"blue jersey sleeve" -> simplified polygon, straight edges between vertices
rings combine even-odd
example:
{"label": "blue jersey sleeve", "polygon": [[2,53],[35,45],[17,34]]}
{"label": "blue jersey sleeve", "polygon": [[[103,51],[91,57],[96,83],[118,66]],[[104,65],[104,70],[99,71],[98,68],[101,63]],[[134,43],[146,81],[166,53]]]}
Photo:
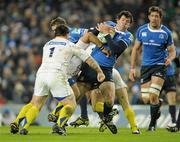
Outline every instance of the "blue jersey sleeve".
{"label": "blue jersey sleeve", "polygon": [[127,45],[128,48],[133,42],[133,35],[131,33],[127,33],[129,34],[125,34],[127,35],[122,39]]}
{"label": "blue jersey sleeve", "polygon": [[169,31],[168,34],[167,46],[169,46],[173,44],[175,42],[173,40],[171,31]]}
{"label": "blue jersey sleeve", "polygon": [[136,40],[140,42],[142,42],[141,33],[141,27],[139,28],[138,29],[136,33]]}
{"label": "blue jersey sleeve", "polygon": [[74,43],[78,42],[79,39],[83,36],[87,29],[81,28],[69,28],[69,40]]}

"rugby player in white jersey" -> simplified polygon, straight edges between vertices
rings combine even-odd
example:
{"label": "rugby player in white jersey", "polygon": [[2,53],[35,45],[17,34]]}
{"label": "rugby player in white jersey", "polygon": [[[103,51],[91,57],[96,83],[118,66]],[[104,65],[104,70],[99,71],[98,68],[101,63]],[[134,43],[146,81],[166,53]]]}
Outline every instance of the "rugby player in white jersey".
{"label": "rugby player in white jersey", "polygon": [[59,113],[58,119],[54,128],[52,132],[62,135],[66,135],[66,131],[65,131],[64,127],[66,123],[71,116],[75,109],[76,105],[74,94],[68,82],[68,79],[70,75],[68,67],[71,66],[70,62],[73,56],[76,56],[84,62],[85,62],[97,72],[97,81],[102,82],[105,77],[102,71],[98,65],[91,56],[90,56],[83,50],[77,47],[73,43],[68,40],[68,36],[69,30],[65,20],[61,17],[61,24],[56,27],[55,32],[55,38],[46,43],[43,48],[43,54],[42,63],[40,67],[37,72],[36,77],[33,97],[30,103],[29,103],[22,108],[19,114],[15,120],[10,124],[10,132],[16,134],[19,130],[19,125],[23,119],[25,123],[23,127],[20,131],[20,134],[25,135],[28,133],[28,129],[30,125],[37,116],[40,110],[44,104],[46,100],[48,95],[51,93],[54,98],[55,98],[62,104]]}

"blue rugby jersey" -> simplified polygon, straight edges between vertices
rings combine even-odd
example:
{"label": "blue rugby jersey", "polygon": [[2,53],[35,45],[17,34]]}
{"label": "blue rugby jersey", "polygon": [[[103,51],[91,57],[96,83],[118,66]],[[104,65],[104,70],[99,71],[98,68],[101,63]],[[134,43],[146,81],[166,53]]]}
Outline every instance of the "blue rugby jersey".
{"label": "blue rugby jersey", "polygon": [[83,36],[87,29],[81,28],[69,28],[69,36],[68,40],[69,40],[74,43],[77,43],[79,39]]}
{"label": "blue rugby jersey", "polygon": [[173,44],[173,40],[171,35],[171,31],[166,27],[167,26],[161,25],[160,29],[156,30],[154,30],[150,29],[149,24],[146,24],[142,26],[137,30],[136,37],[136,39],[141,43],[143,47],[142,48],[142,66],[157,65],[162,65],[165,63],[166,53],[165,49],[169,46]]}
{"label": "blue rugby jersey", "polygon": [[[117,54],[113,54],[109,57],[107,57],[97,46],[92,52],[91,56],[97,61],[100,66],[107,67],[113,67],[118,56]],[[116,29],[116,32],[113,38],[114,41],[118,41],[122,40],[127,46],[127,47],[132,43],[133,39],[133,37],[131,33],[127,30],[125,32],[117,31]],[[113,27],[117,26],[115,25],[117,24],[111,21],[106,21],[108,22],[104,22],[108,25]],[[108,49],[109,51],[110,49],[107,43],[103,45],[105,46],[104,47]],[[121,48],[120,46],[119,48]]]}

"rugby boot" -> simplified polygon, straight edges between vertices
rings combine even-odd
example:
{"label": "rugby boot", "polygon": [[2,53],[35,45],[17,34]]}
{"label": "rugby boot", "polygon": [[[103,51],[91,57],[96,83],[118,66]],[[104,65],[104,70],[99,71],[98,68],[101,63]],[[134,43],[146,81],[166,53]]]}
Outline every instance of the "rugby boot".
{"label": "rugby boot", "polygon": [[23,135],[27,135],[28,134],[28,130],[24,128],[20,130],[20,134]]}
{"label": "rugby boot", "polygon": [[48,120],[49,122],[53,122],[56,123],[58,119],[59,118],[51,113],[49,113],[48,116]]}
{"label": "rugby boot", "polygon": [[19,132],[19,125],[16,123],[14,122],[10,124],[10,132],[14,134],[15,134]]}
{"label": "rugby boot", "polygon": [[69,124],[74,127],[78,127],[83,125],[88,126],[89,124],[89,119],[87,117],[87,119],[79,117],[74,121]]}

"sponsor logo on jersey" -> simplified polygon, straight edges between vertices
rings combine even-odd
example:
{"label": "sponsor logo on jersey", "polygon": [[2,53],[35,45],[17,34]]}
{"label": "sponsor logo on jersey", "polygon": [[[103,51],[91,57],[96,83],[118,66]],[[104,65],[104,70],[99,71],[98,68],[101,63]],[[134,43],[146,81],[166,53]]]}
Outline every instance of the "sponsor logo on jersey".
{"label": "sponsor logo on jersey", "polygon": [[152,39],[150,39],[149,42],[154,43],[152,42],[156,42]]}
{"label": "sponsor logo on jersey", "polygon": [[160,39],[164,39],[164,35],[162,34],[160,34],[159,37]]}

